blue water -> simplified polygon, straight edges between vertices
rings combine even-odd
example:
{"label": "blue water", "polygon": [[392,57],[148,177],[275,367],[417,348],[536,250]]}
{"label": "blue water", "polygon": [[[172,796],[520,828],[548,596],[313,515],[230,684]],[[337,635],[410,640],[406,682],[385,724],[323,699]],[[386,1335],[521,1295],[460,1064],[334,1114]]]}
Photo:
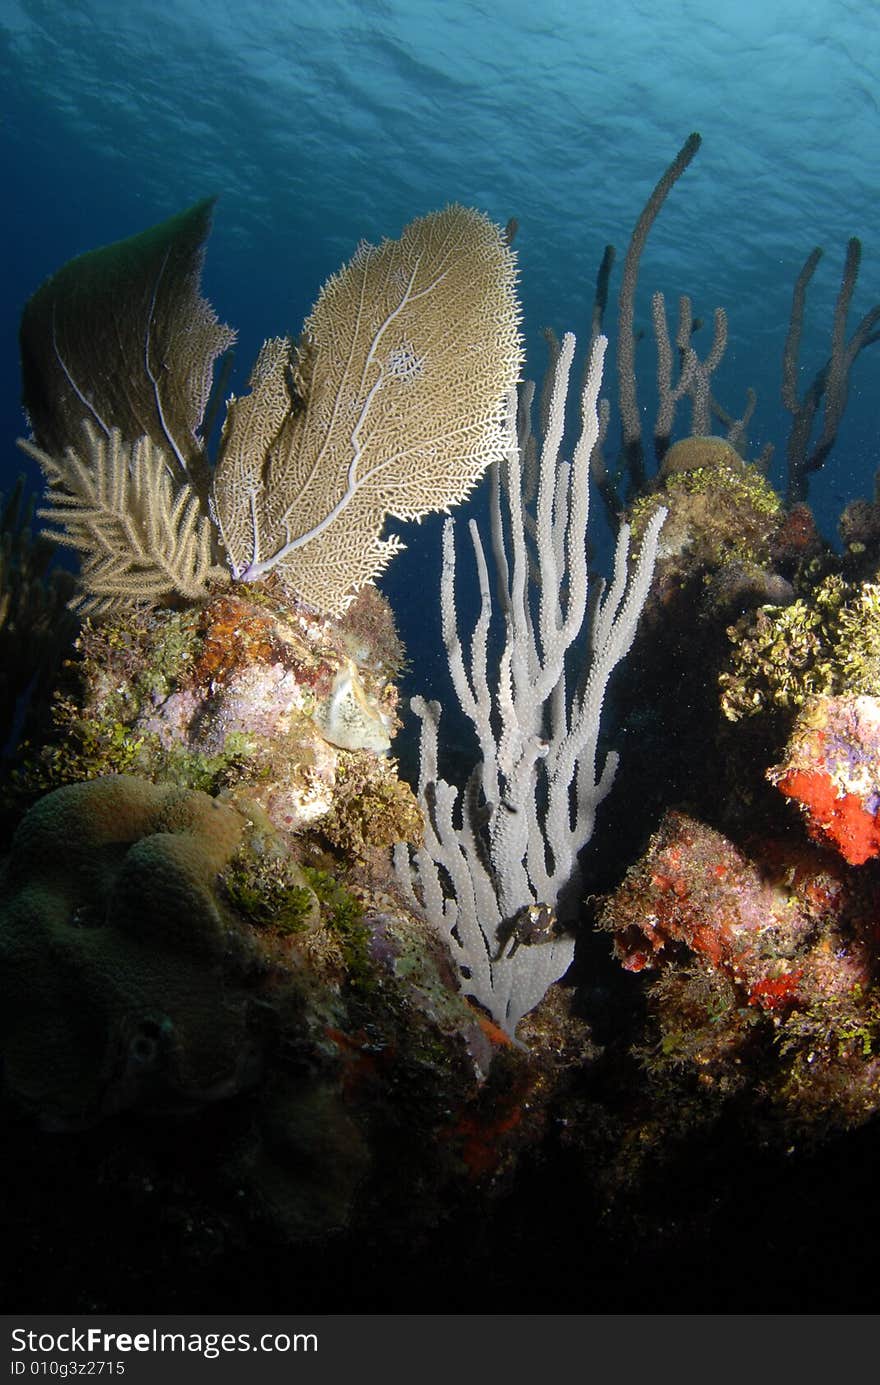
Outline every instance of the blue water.
{"label": "blue water", "polygon": [[[863,260],[850,325],[880,298],[880,112],[880,11],[874,3],[821,0],[557,0],[467,3],[463,0],[284,0],[198,0],[0,0],[0,185],[4,190],[4,274],[0,283],[0,429],[5,440],[0,486],[22,467],[11,442],[24,428],[18,397],[17,322],[23,303],[44,277],[74,254],[137,231],[207,194],[220,194],[204,284],[221,317],[240,330],[234,389],[240,392],[262,338],[298,328],[321,284],[363,237],[396,236],[406,221],[454,199],[479,207],[503,223],[515,215],[530,372],[541,372],[540,327],[585,332],[599,258],[608,241],[619,250],[612,302],[628,237],[649,190],[691,129],[703,133],[703,149],[675,188],[650,236],[641,271],[637,323],[649,328],[649,294],[660,287],[672,311],[678,293],[689,292],[701,317],[725,305],[732,336],[714,391],[737,414],[749,384],[760,394],[751,436],[755,450],[772,440],[781,461],[789,421],[779,402],[779,368],[794,278],[813,244],[827,252],[811,287],[802,353],[804,386],[827,356],[833,306],[848,236],[863,237]],[[848,411],[834,454],[810,495],[829,530],[844,498],[870,492],[880,457],[880,344],[866,351],[855,365]],[[384,580],[410,645],[421,637],[410,599],[438,569],[436,524],[408,531],[409,548]],[[654,356],[648,342],[641,352],[649,380]]]}

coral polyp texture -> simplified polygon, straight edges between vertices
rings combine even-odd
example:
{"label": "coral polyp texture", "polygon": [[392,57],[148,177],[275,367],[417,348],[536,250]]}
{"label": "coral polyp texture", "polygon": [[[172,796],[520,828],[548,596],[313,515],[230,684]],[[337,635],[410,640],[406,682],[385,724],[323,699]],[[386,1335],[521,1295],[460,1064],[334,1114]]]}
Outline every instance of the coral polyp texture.
{"label": "coral polyp texture", "polygon": [[669,510],[660,550],[660,557],[670,559],[683,554],[690,566],[715,567],[734,562],[768,565],[771,543],[782,516],[781,501],[762,474],[743,459],[733,446],[722,438],[693,436],[675,443],[666,454],[660,470],[656,495],[643,498],[633,507],[632,522],[637,537],[648,515],[661,504]]}
{"label": "coral polyp texture", "polygon": [[731,722],[777,709],[790,714],[816,695],[871,694],[880,686],[880,587],[874,582],[851,583],[834,571],[785,607],[769,603],[739,621],[728,631],[732,649],[727,667],[720,676],[723,712]]}

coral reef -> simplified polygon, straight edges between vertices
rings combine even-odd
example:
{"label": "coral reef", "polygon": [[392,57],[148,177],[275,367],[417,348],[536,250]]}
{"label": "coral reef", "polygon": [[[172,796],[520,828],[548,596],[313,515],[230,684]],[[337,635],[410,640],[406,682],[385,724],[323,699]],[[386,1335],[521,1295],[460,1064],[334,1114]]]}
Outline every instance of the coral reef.
{"label": "coral reef", "polygon": [[669,510],[661,544],[660,558],[667,558],[667,571],[675,558],[680,558],[679,572],[715,570],[729,564],[767,567],[781,517],[782,506],[779,498],[756,466],[747,464],[732,445],[722,438],[693,436],[675,443],[664,456],[655,493],[636,502],[632,512],[632,526],[637,537],[652,513],[662,504]]}
{"label": "coral reef", "polygon": [[[5,858],[0,865],[0,1083],[10,1171],[0,1190],[8,1220],[35,1221],[13,1204],[60,1185],[59,1224],[35,1239],[34,1263],[81,1239],[103,1204],[140,1240],[159,1222],[196,1275],[210,1270],[236,1310],[255,1271],[283,1307],[317,1275],[324,1312],[339,1275],[421,1254],[420,1278],[471,1275],[471,1304],[492,1261],[486,1227],[507,1222],[506,1256],[520,1235],[520,1190],[530,1188],[535,1221],[562,1207],[595,1234],[632,1227],[622,1205],[666,1213],[667,1170],[692,1194],[695,1166],[729,1148],[729,1168],[866,1128],[880,1109],[880,622],[880,522],[876,497],[846,506],[838,555],[820,534],[802,495],[834,443],[853,359],[876,339],[872,309],[848,343],[844,332],[859,256],[849,249],[828,365],[800,399],[794,381],[811,256],[797,284],[784,366],[784,404],[794,418],[786,506],[745,438],[755,396],[735,420],[710,394],[728,335],[723,309],[701,357],[690,300],[682,296],[674,343],[661,293],[651,303],[657,356],[656,474],[648,480],[635,380],[635,293],[639,259],[653,219],[700,146],[692,135],[653,191],[632,235],[619,301],[618,382],[622,445],[616,477],[602,459],[609,411],[596,405],[611,254],[599,274],[580,440],[570,464],[559,458],[574,340],[554,340],[542,409],[543,473],[524,386],[517,421],[501,400],[519,370],[520,346],[509,235],[458,206],[411,223],[399,241],[364,247],[322,290],[301,342],[267,341],[243,399],[232,399],[214,472],[204,450],[215,402],[212,368],[232,339],[197,290],[211,204],[66,266],[34,295],[21,322],[25,395],[58,539],[83,549],[79,607],[91,611],[57,680],[50,727],[21,722],[22,681],[11,680],[3,711],[23,742],[3,788]],[[445,536],[440,615],[454,688],[476,731],[481,763],[458,783],[440,777],[436,703],[424,702],[419,801],[392,759],[403,656],[389,608],[369,580],[395,548],[383,520],[454,504],[503,451],[491,479],[501,635],[494,631],[487,557],[472,524],[480,598],[475,624],[456,605],[452,521]],[[41,633],[60,612],[12,501],[4,517],[0,642],[33,678],[22,635],[30,611]],[[622,532],[611,581],[596,600],[584,542],[589,469]],[[119,1306],[97,1250],[76,1306]],[[676,408],[689,400],[692,436],[672,443]],[[433,1265],[431,1250],[445,1236],[451,1272]],[[809,442],[824,397],[822,435]]]}
{"label": "coral reef", "polygon": [[754,782],[751,767],[755,749],[750,740],[725,738],[718,705],[718,681],[730,657],[729,625],[744,612],[760,612],[770,601],[782,609],[795,598],[794,583],[801,559],[792,560],[785,534],[789,520],[781,502],[755,463],[746,462],[725,438],[696,436],[676,442],[666,453],[654,487],[632,505],[629,514],[636,538],[661,508],[667,511],[659,542],[655,575],[627,668],[616,688],[617,717],[633,743],[621,745],[619,808],[613,796],[608,803],[608,843],[599,824],[600,851],[616,859],[632,860],[667,807],[684,804],[713,821],[721,798],[742,801],[744,785]]}
{"label": "coral reef", "polygon": [[[422,839],[422,813],[387,752],[397,721],[396,680],[404,660],[387,603],[369,586],[338,620],[282,603],[267,590],[229,593],[183,609],[152,608],[84,623],[54,706],[55,732],[41,745],[28,747],[7,797],[10,812],[32,803],[12,839],[0,900],[0,952],[10,997],[0,1038],[6,1103],[54,1130],[84,1129],[128,1115],[154,1123],[146,1138],[161,1183],[208,1107],[213,1127],[215,1196],[243,1195],[247,1216],[295,1245],[385,1215],[391,1225],[425,1225],[444,1216],[478,1185],[490,1190],[523,1147],[540,1139],[554,1087],[552,1049],[517,1047],[459,993],[458,979],[441,935],[401,904],[391,870],[390,845]],[[421,1190],[410,1207],[394,1205],[405,1180]],[[108,1135],[111,1149],[127,1138],[118,1123]],[[167,1140],[169,1165],[154,1151]]]}
{"label": "coral reef", "polygon": [[[789,448],[789,503],[784,505],[763,476],[766,459],[747,463],[743,419],[730,426],[727,439],[703,436],[710,415],[729,421],[709,393],[709,377],[723,347],[723,324],[703,365],[689,352],[690,304],[679,332],[680,376],[674,385],[663,303],[654,303],[661,406],[654,438],[659,470],[628,510],[636,534],[661,505],[669,512],[661,537],[654,587],[618,695],[618,715],[634,734],[621,760],[625,803],[611,801],[598,846],[627,870],[594,877],[596,916],[626,971],[640,974],[645,1012],[607,1055],[601,1123],[615,1130],[616,1152],[597,1141],[591,1151],[609,1198],[645,1182],[647,1159],[672,1160],[676,1149],[737,1124],[748,1147],[823,1140],[830,1130],[860,1128],[880,1109],[880,1001],[877,988],[878,826],[877,734],[879,529],[874,502],[852,502],[841,518],[842,555],[823,539],[804,500],[808,474],[821,467],[837,435],[846,370],[870,337],[859,327],[846,357],[843,326],[858,264],[850,255],[836,315],[834,381],[819,377],[802,401],[793,392],[806,280],[799,287],[784,365],[787,405],[796,419]],[[693,435],[669,446],[673,408],[687,394],[693,399]],[[643,475],[640,420],[631,410],[627,467]],[[825,423],[812,453],[808,436],[827,385]]]}

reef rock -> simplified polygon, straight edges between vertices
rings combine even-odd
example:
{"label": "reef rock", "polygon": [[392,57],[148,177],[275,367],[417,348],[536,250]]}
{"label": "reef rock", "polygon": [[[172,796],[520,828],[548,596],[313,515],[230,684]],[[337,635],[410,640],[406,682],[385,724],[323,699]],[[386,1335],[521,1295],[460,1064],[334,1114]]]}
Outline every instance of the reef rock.
{"label": "reef rock", "polygon": [[254,593],[247,596],[223,594],[196,607],[139,611],[84,625],[68,675],[68,686],[55,703],[56,733],[25,772],[25,781],[40,789],[110,773],[128,772],[213,793],[242,784],[278,829],[291,836],[335,812],[338,789],[357,766],[362,816],[369,816],[368,802],[374,787],[384,816],[393,797],[399,811],[396,839],[418,838],[420,814],[410,790],[399,780],[387,755],[397,723],[397,693],[394,682],[403,658],[389,608],[374,588],[365,588],[343,617],[334,619]]}
{"label": "reef rock", "polygon": [[798,803],[804,813],[810,835],[816,841],[831,845],[852,865],[859,865],[880,855],[880,699],[866,695],[810,698],[796,719],[781,763],[768,770],[768,778],[790,799]]}
{"label": "reef rock", "polygon": [[615,951],[626,969],[657,972],[648,990],[653,1032],[639,1053],[655,1082],[678,1084],[697,1077],[702,1091],[722,1102],[735,1093],[748,1093],[753,1119],[763,1120],[768,1106],[783,1137],[804,1129],[858,1124],[880,1109],[880,997],[875,983],[880,887],[876,878],[850,868],[832,853],[795,838],[761,837],[739,846],[713,828],[683,813],[669,812],[645,852],[604,905],[600,923],[614,934]]}

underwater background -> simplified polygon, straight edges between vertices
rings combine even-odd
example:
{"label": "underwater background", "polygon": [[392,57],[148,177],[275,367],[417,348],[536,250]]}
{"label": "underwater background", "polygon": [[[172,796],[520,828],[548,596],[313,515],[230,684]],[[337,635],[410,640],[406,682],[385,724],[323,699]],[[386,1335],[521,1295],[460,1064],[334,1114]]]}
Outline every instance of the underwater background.
{"label": "underwater background", "polygon": [[[264,337],[298,330],[326,278],[365,240],[397,236],[406,221],[455,201],[481,209],[502,225],[514,217],[529,376],[542,378],[544,326],[587,340],[597,269],[607,243],[618,249],[609,303],[615,304],[623,256],[636,218],[657,179],[693,129],[703,146],[667,199],[642,255],[635,323],[650,332],[650,293],[691,294],[698,317],[726,308],[730,339],[712,391],[737,416],[750,386],[758,393],[749,453],[774,445],[770,479],[782,489],[789,418],[780,400],[781,363],[795,278],[813,245],[826,252],[810,286],[800,358],[803,387],[827,358],[847,240],[862,238],[862,260],[850,325],[880,298],[880,13],[874,5],[835,0],[648,0],[467,3],[461,0],[397,0],[174,3],[139,0],[0,0],[0,185],[4,189],[3,274],[0,278],[0,422],[4,443],[0,490],[7,492],[23,469],[36,489],[39,473],[13,446],[27,432],[19,397],[18,321],[26,300],[46,277],[73,256],[145,229],[205,196],[219,196],[202,283],[216,312],[239,331],[231,389],[239,395]],[[569,1239],[555,1259],[550,1221],[565,1218],[573,1190],[563,1172],[551,1195],[537,1176],[524,1196],[521,1226],[482,1232],[481,1252],[520,1256],[518,1272],[499,1262],[497,1286],[483,1292],[464,1274],[459,1293],[436,1311],[514,1311],[521,1301],[547,1312],[622,1311],[648,1312],[756,1309],[762,1286],[776,1286],[767,1311],[867,1311],[880,1227],[872,1172],[877,1138],[869,1126],[798,1166],[779,1205],[779,1164],[756,1168],[743,1228],[732,1213],[721,1227],[717,1283],[704,1283],[704,1247],[676,1243],[676,1216],[659,1211],[650,1253],[635,1268],[622,1256],[571,1282]],[[438,616],[439,520],[396,526],[408,546],[378,583],[392,605],[411,665],[406,688],[449,700]],[[872,496],[880,458],[880,345],[865,350],[853,367],[847,409],[831,459],[811,484],[809,501],[827,539],[846,500]],[[638,360],[645,420],[654,418],[652,349]],[[350,1271],[332,1308],[372,1305]],[[683,1287],[630,1285],[629,1273],[665,1275],[671,1266]],[[598,503],[597,562],[609,548]],[[797,1208],[809,1201],[815,1214],[807,1231]],[[615,312],[610,305],[605,324],[614,350]],[[531,1298],[532,1265],[541,1285]]]}

